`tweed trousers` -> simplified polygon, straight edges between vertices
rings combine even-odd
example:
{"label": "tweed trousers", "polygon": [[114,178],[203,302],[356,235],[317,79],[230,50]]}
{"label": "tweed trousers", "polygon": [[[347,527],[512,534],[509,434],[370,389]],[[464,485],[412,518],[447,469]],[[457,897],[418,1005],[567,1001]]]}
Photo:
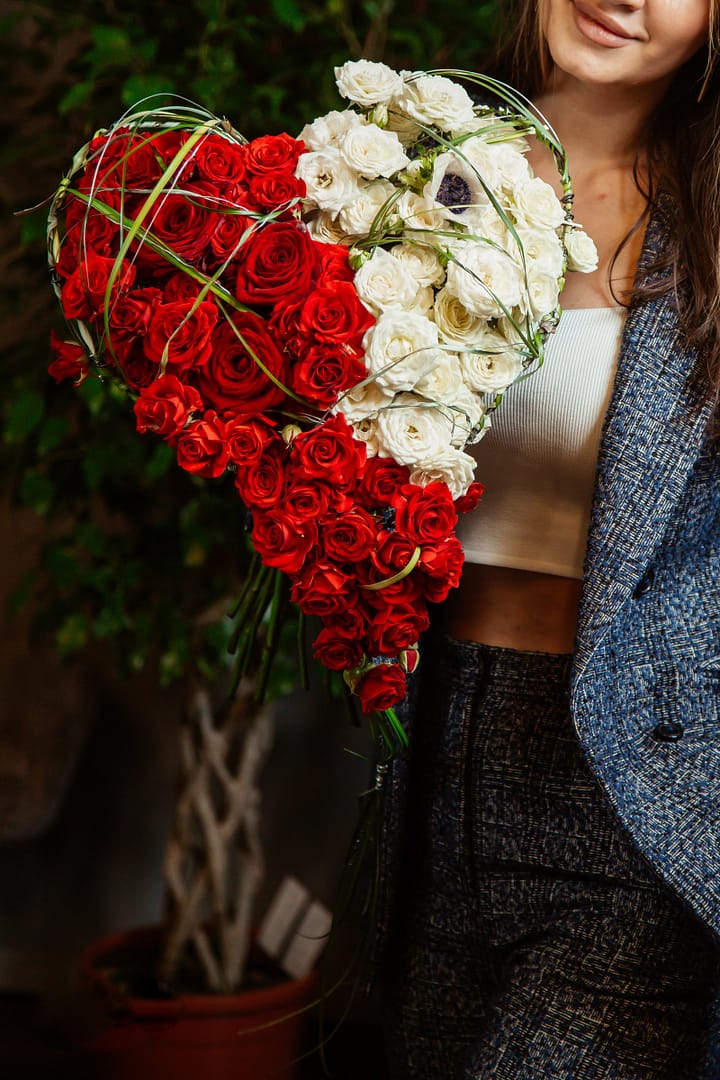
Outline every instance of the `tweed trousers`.
{"label": "tweed trousers", "polygon": [[585,759],[569,716],[568,689],[571,657],[509,650],[455,641],[436,633],[423,649],[423,675],[414,716],[404,818],[403,853],[391,931],[380,982],[391,1080],[534,1080],[540,1078],[583,1080],[719,1080],[709,1071],[711,1012],[720,990],[720,960],[714,941],[704,926],[654,872],[622,827]]}

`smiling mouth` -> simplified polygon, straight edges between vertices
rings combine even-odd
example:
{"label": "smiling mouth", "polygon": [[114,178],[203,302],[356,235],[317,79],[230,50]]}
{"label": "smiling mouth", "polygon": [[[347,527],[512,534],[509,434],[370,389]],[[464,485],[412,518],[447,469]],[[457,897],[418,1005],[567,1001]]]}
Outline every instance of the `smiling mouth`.
{"label": "smiling mouth", "polygon": [[579,32],[586,38],[594,43],[608,47],[620,47],[633,41],[636,39],[625,31],[618,24],[600,22],[590,11],[573,0],[572,4],[574,19]]}

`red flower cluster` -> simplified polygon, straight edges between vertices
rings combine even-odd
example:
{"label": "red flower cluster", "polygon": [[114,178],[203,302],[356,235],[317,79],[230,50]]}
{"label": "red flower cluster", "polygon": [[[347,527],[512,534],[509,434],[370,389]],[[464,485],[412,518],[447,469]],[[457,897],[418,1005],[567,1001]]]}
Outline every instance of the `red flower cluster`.
{"label": "red flower cluster", "polygon": [[[305,188],[293,173],[304,144],[282,133],[244,144],[222,130],[117,129],[90,142],[84,168],[63,196],[64,222],[55,264],[63,314],[95,342],[95,356],[134,389],[137,430],[156,433],[175,447],[179,464],[191,473],[214,478],[231,469],[240,496],[252,514],[252,543],[265,564],[290,576],[292,601],[323,624],[313,650],[325,667],[345,672],[366,712],[389,708],[405,696],[405,671],[415,666],[417,638],[428,625],[427,603],[442,600],[459,579],[463,558],[454,530],[457,510],[446,484],[413,485],[406,468],[386,459],[370,459],[341,414],[322,419],[342,394],[366,377],[361,340],[374,319],[357,297],[345,247],[313,241],[301,219],[300,207]],[[88,372],[88,356],[79,345],[54,339],[53,377],[81,381]],[[474,485],[461,509],[477,501],[481,485]]]}

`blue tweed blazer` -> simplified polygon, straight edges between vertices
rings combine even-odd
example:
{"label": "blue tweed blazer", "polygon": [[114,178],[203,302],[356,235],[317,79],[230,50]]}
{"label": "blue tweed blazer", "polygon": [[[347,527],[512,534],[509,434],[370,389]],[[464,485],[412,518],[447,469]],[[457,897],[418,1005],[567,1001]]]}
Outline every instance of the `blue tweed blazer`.
{"label": "blue tweed blazer", "polygon": [[[720,447],[707,438],[708,415],[707,376],[702,357],[686,346],[679,335],[673,295],[639,305],[627,315],[618,369],[601,444],[572,680],[572,710],[577,732],[594,770],[640,849],[664,878],[716,934],[720,935]],[[646,264],[662,249],[666,223],[661,209],[649,224],[642,257]]]}

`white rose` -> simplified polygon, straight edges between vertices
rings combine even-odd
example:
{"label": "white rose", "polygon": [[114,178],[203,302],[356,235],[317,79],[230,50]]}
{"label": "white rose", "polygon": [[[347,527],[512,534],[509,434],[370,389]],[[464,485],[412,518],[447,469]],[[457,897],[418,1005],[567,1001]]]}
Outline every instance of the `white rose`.
{"label": "white rose", "polygon": [[324,149],[329,146],[336,146],[347,132],[352,128],[363,125],[367,122],[355,111],[348,109],[343,111],[332,111],[322,117],[318,118],[303,128],[298,137],[306,146],[310,152]]}
{"label": "white rose", "polygon": [[423,487],[434,481],[441,481],[447,484],[454,500],[459,498],[466,493],[474,478],[476,463],[473,457],[460,449],[449,447],[433,458],[419,461],[410,471],[410,482]]}
{"label": "white rose", "polygon": [[420,315],[394,308],[382,313],[373,327],[366,332],[363,341],[366,367],[382,387],[397,391],[410,390],[421,377],[429,372],[439,357],[437,329],[430,320]]}
{"label": "white rose", "polygon": [[523,294],[523,270],[506,251],[500,250],[488,243],[469,240],[461,245],[456,245],[458,252],[455,259],[451,260],[447,269],[447,290],[458,298],[470,312],[483,317],[499,317],[503,312],[502,304],[509,310],[519,305]]}
{"label": "white rose", "polygon": [[320,242],[339,244],[350,246],[354,235],[347,232],[338,218],[325,211],[319,211],[310,215],[305,219],[308,230],[313,239]]}
{"label": "white rose", "polygon": [[[347,234],[354,236],[366,236],[370,231],[376,219],[383,211],[395,190],[394,186],[387,181],[379,180],[360,185],[358,197],[351,203],[342,208],[338,216],[338,223]],[[389,209],[385,220],[390,227],[399,224],[399,218],[394,206]]]}
{"label": "white rose", "polygon": [[589,273],[597,269],[598,261],[598,255],[596,247],[590,236],[579,226],[574,226],[565,233],[565,244],[568,259],[567,266],[568,270],[584,273]]}
{"label": "white rose", "polygon": [[340,95],[359,105],[369,108],[380,103],[388,102],[394,96],[402,92],[403,83],[402,76],[385,64],[366,60],[350,61],[334,69],[336,84]]}
{"label": "white rose", "polygon": [[332,413],[342,413],[350,424],[358,424],[365,419],[375,419],[380,412],[391,404],[394,394],[379,386],[376,380],[371,380],[342,394],[332,409]]}
{"label": "white rose", "polygon": [[413,465],[420,461],[438,460],[450,447],[452,425],[443,409],[431,406],[413,394],[399,394],[391,407],[380,413],[377,418],[377,436],[381,454],[391,457],[401,464]]}
{"label": "white rose", "polygon": [[502,188],[511,193],[524,182],[532,178],[532,172],[523,152],[523,148],[511,143],[493,144],[493,149],[495,165],[501,178]]}
{"label": "white rose", "polygon": [[445,280],[445,269],[440,259],[436,248],[418,241],[414,243],[404,242],[393,246],[390,250],[391,255],[402,264],[421,287],[438,285]]}
{"label": "white rose", "polygon": [[457,83],[445,77],[421,74],[406,73],[403,90],[394,102],[403,112],[423,124],[438,126],[442,131],[450,131],[475,117],[474,104],[466,90]]}
{"label": "white rose", "polygon": [[416,392],[422,394],[434,402],[447,402],[452,400],[461,390],[463,386],[463,379],[458,357],[454,352],[443,352],[431,371],[421,378],[416,385]]}
{"label": "white rose", "polygon": [[417,122],[399,109],[392,101],[388,107],[386,129],[395,132],[403,145],[409,145],[415,142],[421,134],[421,129]]}
{"label": "white rose", "polygon": [[535,227],[558,228],[565,219],[565,212],[563,207],[551,186],[539,177],[532,177],[513,187],[513,199],[517,212],[524,218],[528,225]]}
{"label": "white rose", "polygon": [[439,208],[435,200],[417,194],[411,191],[404,191],[397,201],[397,211],[404,224],[406,230],[430,230],[435,231],[447,228],[447,211],[443,208]]}
{"label": "white rose", "polygon": [[[477,140],[491,146],[502,144],[516,153],[525,154],[529,149],[529,144],[526,138],[516,130],[512,124],[496,115],[478,115],[453,128],[451,133],[454,138],[473,137],[477,136]],[[471,141],[463,139],[463,146],[465,141]]]}
{"label": "white rose", "polygon": [[345,206],[355,200],[359,193],[357,174],[352,172],[337,149],[329,147],[324,150],[301,154],[294,174],[305,182],[307,191],[307,200],[313,203],[321,209],[336,214]]}
{"label": "white rose", "polygon": [[460,358],[461,369],[466,383],[474,392],[482,394],[503,392],[522,373],[522,363],[520,353],[509,348],[506,339],[492,330],[488,330],[482,340],[477,346],[475,351],[463,353]]}
{"label": "white rose", "polygon": [[473,430],[479,423],[484,411],[484,406],[479,396],[473,393],[464,381],[459,359],[454,354],[445,354],[443,362],[436,365],[430,373],[417,382],[414,392],[436,404],[444,406],[452,428],[451,439],[452,446],[462,447],[467,443]]}
{"label": "white rose", "polygon": [[535,272],[543,272],[558,278],[563,272],[564,256],[562,243],[557,233],[552,229],[542,229],[518,225],[517,231],[525,257],[526,265],[534,267]]}
{"label": "white rose", "polygon": [[559,286],[557,278],[553,275],[541,272],[537,273],[529,272],[526,295],[523,307],[537,320],[551,313],[557,308],[559,297]]}
{"label": "white rose", "polygon": [[486,319],[471,312],[465,307],[457,297],[444,288],[437,293],[435,298],[434,315],[440,340],[459,349],[466,349],[472,347],[482,335],[487,325]]}
{"label": "white rose", "polygon": [[382,452],[382,448],[379,438],[378,426],[376,420],[371,418],[363,418],[352,423],[353,435],[359,441],[365,443],[367,456],[370,457],[378,455]]}
{"label": "white rose", "polygon": [[367,124],[350,129],[343,138],[339,146],[344,159],[350,168],[369,180],[380,176],[389,177],[409,164],[409,160],[398,137],[394,132],[384,130],[373,124]]}
{"label": "white rose", "polygon": [[374,251],[370,259],[363,264],[355,274],[354,283],[358,295],[376,316],[390,308],[402,308],[409,311],[415,306],[418,289],[418,284],[404,267],[382,248],[378,247]]}

